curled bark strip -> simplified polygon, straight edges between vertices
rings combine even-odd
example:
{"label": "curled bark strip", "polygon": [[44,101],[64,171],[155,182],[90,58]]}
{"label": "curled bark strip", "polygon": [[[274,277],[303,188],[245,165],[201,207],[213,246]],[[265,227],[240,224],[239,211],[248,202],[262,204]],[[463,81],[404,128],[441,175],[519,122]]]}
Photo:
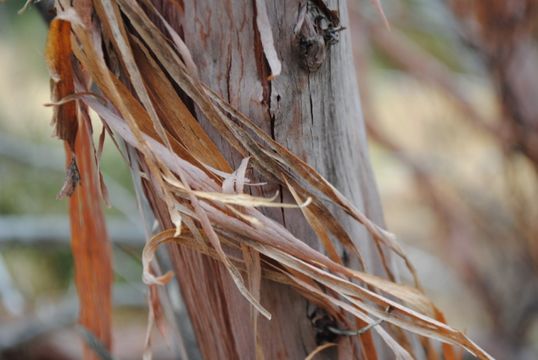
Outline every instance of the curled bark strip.
{"label": "curled bark strip", "polygon": [[256,23],[265,56],[271,70],[271,74],[269,80],[273,79],[281,73],[281,68],[282,66],[275,48],[273,36],[267,12],[266,5],[264,0],[256,0],[255,4],[256,6]]}

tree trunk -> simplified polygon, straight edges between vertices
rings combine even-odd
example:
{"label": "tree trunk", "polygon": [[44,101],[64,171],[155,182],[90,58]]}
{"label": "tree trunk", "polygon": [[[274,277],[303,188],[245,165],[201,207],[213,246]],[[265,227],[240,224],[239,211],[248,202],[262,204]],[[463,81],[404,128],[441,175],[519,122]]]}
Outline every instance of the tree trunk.
{"label": "tree trunk", "polygon": [[[185,0],[181,3],[171,0],[153,0],[161,12],[184,39],[192,54],[202,80],[274,138],[316,169],[371,219],[383,226],[383,216],[368,157],[365,131],[361,112],[348,30],[341,31],[339,42],[329,49],[325,60],[317,71],[311,72],[303,69],[293,32],[300,9],[300,1],[245,1]],[[207,359],[255,359],[255,336],[250,318],[250,306],[240,294],[224,267],[217,262],[185,248],[171,246],[170,251],[183,296],[202,355]],[[263,280],[261,302],[272,313],[272,320],[260,319],[260,341],[266,359],[302,359],[316,348],[315,330],[307,315],[307,302],[290,287]],[[335,212],[361,250],[368,271],[386,277],[378,253],[364,228],[345,219],[343,213]],[[262,9],[255,6],[266,6],[278,56],[282,63],[282,74],[268,81],[269,71],[256,21]],[[296,236],[319,250],[319,241],[298,209],[278,209],[265,212],[284,225]],[[237,168],[241,159],[200,114],[198,119],[230,163]],[[330,0],[327,5],[330,9],[338,11],[344,28],[348,26],[347,6],[344,0]],[[260,188],[261,195],[272,195],[278,189],[284,202],[293,202],[292,196],[277,185],[270,183]]]}

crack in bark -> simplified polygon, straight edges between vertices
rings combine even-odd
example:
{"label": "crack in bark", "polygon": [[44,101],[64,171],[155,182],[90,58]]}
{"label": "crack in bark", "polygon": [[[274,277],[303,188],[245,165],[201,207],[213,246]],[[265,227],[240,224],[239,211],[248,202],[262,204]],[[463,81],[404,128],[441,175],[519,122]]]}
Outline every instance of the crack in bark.
{"label": "crack in bark", "polygon": [[[264,53],[259,31],[254,20],[253,24],[254,38],[254,53],[259,80],[262,88],[262,96],[261,103],[268,115],[269,123],[269,130],[271,138],[276,140],[276,130],[275,132],[276,117],[272,109],[272,87],[271,83],[268,79],[270,74],[270,69]],[[282,185],[278,185],[279,197],[281,202],[284,202],[284,195],[283,193],[284,189]],[[286,227],[286,221],[285,212],[283,208],[280,209],[280,214],[283,226]],[[256,1],[254,0],[252,2],[255,14],[253,18],[255,19],[257,15]],[[277,105],[280,100],[280,95],[277,95]],[[262,195],[264,193],[263,188],[261,188]]]}
{"label": "crack in bark", "polygon": [[231,43],[228,43],[228,56],[227,63],[226,76],[227,96],[228,103],[231,103],[231,89],[230,85],[231,81],[231,77],[232,57],[232,50]]}
{"label": "crack in bark", "polygon": [[310,109],[311,125],[314,126],[314,120],[313,103],[311,90],[310,81],[310,75],[308,75],[307,83],[308,85],[309,101]]}

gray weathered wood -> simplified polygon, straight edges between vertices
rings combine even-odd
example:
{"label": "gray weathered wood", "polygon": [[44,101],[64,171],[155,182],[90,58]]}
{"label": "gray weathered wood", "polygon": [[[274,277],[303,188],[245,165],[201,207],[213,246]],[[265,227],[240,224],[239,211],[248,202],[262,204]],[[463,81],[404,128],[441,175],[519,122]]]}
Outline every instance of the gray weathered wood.
{"label": "gray weathered wood", "polygon": [[[339,43],[331,48],[326,60],[316,73],[309,73],[302,68],[294,45],[293,32],[300,5],[299,1],[265,0],[278,53],[283,65],[282,74],[272,81],[266,80],[269,73],[257,31],[255,1],[238,0],[234,1],[184,0],[181,5],[173,1],[155,1],[172,24],[184,37],[204,82],[252,119],[263,129],[314,167],[378,224],[383,224],[382,212],[368,157],[365,130],[362,117],[348,31],[342,31]],[[225,270],[218,263],[193,252],[175,247],[171,250],[175,261],[176,271],[202,354],[206,359],[251,359],[255,357],[254,336],[250,319],[250,306],[241,296]],[[271,321],[259,320],[263,349],[266,359],[302,359],[315,348],[315,334],[306,312],[306,301],[290,288],[265,281],[262,286],[262,303],[274,315]],[[281,222],[297,236],[315,248],[319,248],[318,241],[298,210],[283,210],[277,209],[266,213]],[[382,274],[376,251],[364,229],[338,214],[365,257],[370,271]],[[200,116],[200,121],[234,167],[242,160],[208,123]],[[328,6],[338,10],[344,26],[347,26],[347,6],[344,0],[330,0]],[[279,185],[269,184],[261,190],[263,195],[273,194]],[[289,194],[284,192],[283,201],[294,202]]]}

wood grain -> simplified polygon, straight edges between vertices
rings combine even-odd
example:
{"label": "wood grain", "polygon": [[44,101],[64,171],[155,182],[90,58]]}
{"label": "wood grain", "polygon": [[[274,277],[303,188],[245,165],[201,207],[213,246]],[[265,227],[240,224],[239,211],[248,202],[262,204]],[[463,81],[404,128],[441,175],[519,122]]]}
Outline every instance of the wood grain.
{"label": "wood grain", "polygon": [[[343,31],[339,42],[329,50],[326,60],[316,72],[307,72],[300,66],[293,31],[299,8],[299,1],[265,0],[277,52],[282,63],[282,74],[271,81],[267,80],[270,74],[257,31],[255,1],[230,1],[186,0],[182,2],[161,0],[154,3],[177,31],[182,34],[197,66],[202,80],[250,118],[274,138],[305,160],[324,176],[372,220],[383,226],[383,216],[368,157],[366,137],[355,77],[349,33]],[[170,248],[183,295],[203,357],[207,359],[255,359],[255,339],[250,318],[250,307],[236,289],[226,270],[218,263],[194,252],[174,246]],[[261,303],[274,315],[272,320],[259,319],[263,351],[266,359],[302,359],[316,348],[315,332],[307,316],[306,301],[289,287],[268,282],[262,282]],[[384,276],[377,251],[364,228],[345,218],[344,214],[336,213],[366,258],[368,271]],[[266,212],[311,246],[319,250],[319,242],[299,210],[273,209]],[[237,167],[241,159],[199,113],[197,118],[232,166]],[[343,27],[347,24],[347,7],[344,1],[328,1],[328,7],[339,11]],[[269,184],[261,189],[259,195],[270,195],[280,187],[276,184]],[[329,350],[320,354],[315,358],[334,358],[335,352]],[[285,190],[281,198],[287,202],[295,201]],[[181,16],[170,9],[181,9]]]}

